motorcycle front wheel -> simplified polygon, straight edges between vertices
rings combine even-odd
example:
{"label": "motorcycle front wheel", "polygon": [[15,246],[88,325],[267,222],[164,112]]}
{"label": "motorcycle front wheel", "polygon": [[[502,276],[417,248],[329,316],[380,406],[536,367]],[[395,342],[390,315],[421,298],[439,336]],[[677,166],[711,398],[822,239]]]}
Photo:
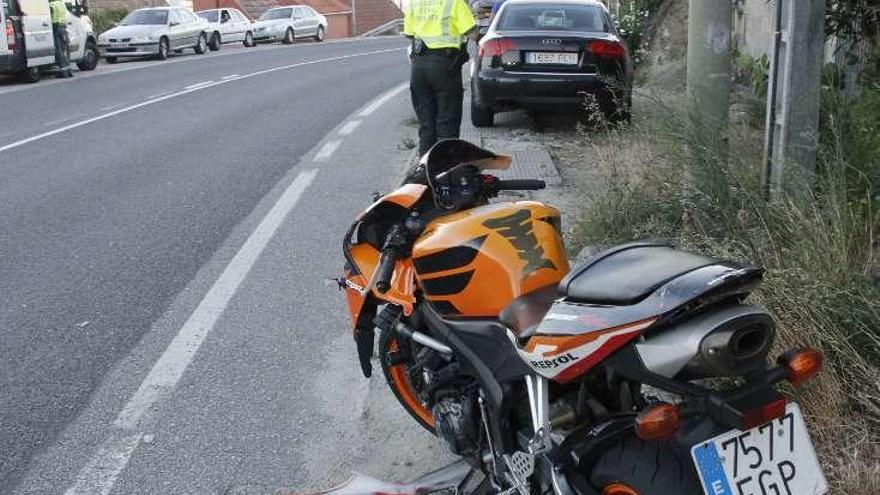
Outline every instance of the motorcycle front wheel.
{"label": "motorcycle front wheel", "polygon": [[420,384],[414,384],[410,378],[408,367],[413,363],[410,347],[401,345],[391,331],[383,330],[379,339],[379,358],[384,375],[389,386],[400,403],[409,414],[424,428],[435,435],[433,415],[430,410],[420,398],[417,388]]}

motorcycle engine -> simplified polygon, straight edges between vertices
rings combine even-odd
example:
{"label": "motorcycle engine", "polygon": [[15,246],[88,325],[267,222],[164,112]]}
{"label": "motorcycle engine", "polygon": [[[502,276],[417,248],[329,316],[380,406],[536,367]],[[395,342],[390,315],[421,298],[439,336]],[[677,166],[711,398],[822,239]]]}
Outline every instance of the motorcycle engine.
{"label": "motorcycle engine", "polygon": [[479,413],[475,394],[452,389],[438,390],[435,395],[436,399],[432,408],[432,413],[435,420],[435,428],[438,435],[454,454],[464,457],[476,456],[479,452],[479,442],[480,436]]}

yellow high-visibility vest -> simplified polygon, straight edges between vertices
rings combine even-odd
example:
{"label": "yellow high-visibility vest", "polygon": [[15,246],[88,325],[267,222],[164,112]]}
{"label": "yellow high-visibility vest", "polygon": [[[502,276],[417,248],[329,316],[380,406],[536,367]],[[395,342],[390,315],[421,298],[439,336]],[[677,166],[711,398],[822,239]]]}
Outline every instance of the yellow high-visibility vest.
{"label": "yellow high-visibility vest", "polygon": [[477,24],[468,5],[465,0],[409,0],[404,19],[404,34],[423,40],[427,47],[432,49],[449,48],[459,48],[463,41],[463,36]]}
{"label": "yellow high-visibility vest", "polygon": [[51,0],[49,4],[52,24],[59,25],[66,25],[68,18],[68,11],[65,5],[62,0]]}

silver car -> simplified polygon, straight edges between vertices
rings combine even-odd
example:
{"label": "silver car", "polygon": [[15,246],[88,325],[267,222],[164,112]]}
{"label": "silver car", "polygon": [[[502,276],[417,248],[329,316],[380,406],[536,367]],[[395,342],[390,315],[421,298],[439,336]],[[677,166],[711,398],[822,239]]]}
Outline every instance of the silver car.
{"label": "silver car", "polygon": [[185,8],[174,7],[141,8],[131,12],[115,27],[101,34],[98,40],[100,54],[110,63],[114,63],[121,57],[154,57],[164,61],[173,51],[178,53],[191,47],[197,54],[207,53],[207,22]]}
{"label": "silver car", "polygon": [[222,8],[199,11],[195,14],[209,23],[208,45],[211,51],[217,51],[224,44],[241,42],[246,47],[255,46],[252,23],[240,10],[232,8]]}
{"label": "silver car", "polygon": [[255,42],[268,42],[281,41],[287,44],[292,44],[296,38],[312,38],[318,41],[323,41],[327,30],[328,22],[326,18],[307,5],[290,5],[292,6],[279,7],[267,10],[253,25]]}

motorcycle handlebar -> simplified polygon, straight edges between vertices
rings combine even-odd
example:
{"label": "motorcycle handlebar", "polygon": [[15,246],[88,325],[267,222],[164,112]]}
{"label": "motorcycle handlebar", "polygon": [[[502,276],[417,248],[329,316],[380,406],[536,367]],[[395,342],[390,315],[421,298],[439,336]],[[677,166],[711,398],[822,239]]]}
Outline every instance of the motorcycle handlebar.
{"label": "motorcycle handlebar", "polygon": [[375,287],[379,293],[386,293],[390,288],[390,284],[396,262],[396,255],[394,250],[383,250],[377,267]]}
{"label": "motorcycle handlebar", "polygon": [[531,190],[537,190],[544,189],[546,185],[545,181],[532,179],[513,179],[509,180],[498,180],[495,186],[497,190],[522,190],[526,191]]}

